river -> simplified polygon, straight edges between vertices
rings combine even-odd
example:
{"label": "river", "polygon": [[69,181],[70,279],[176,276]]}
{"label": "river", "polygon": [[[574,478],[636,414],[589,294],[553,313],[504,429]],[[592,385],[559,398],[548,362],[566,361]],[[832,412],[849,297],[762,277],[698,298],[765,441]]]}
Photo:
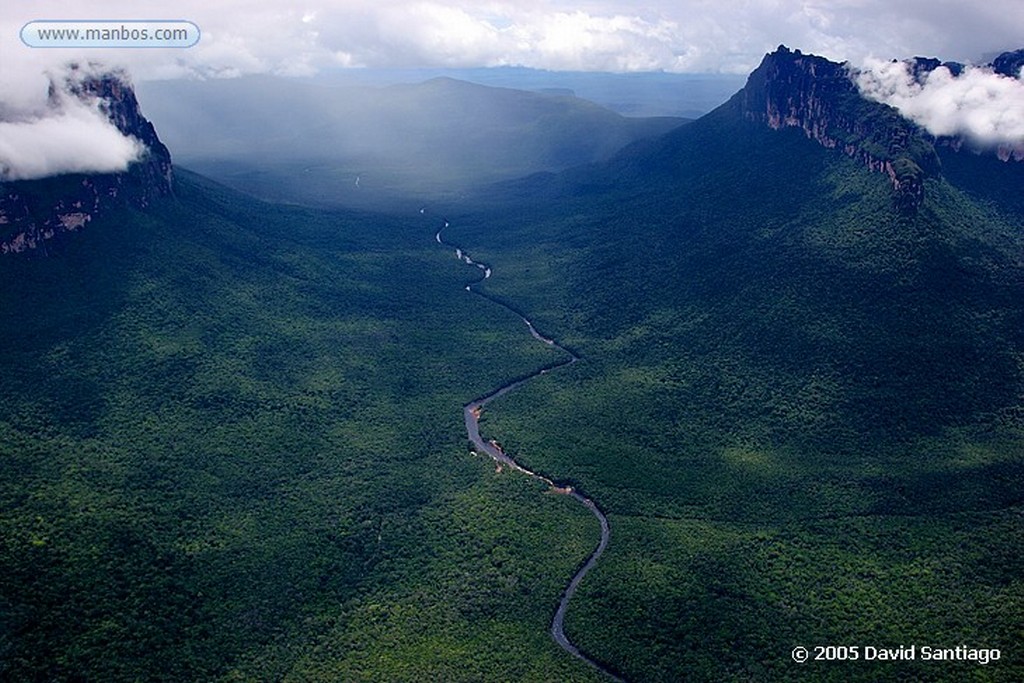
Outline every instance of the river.
{"label": "river", "polygon": [[442,229],[436,232],[435,239],[438,244],[452,249],[459,260],[481,271],[479,277],[464,286],[466,290],[508,310],[519,317],[526,325],[531,336],[540,342],[561,350],[567,357],[563,360],[543,367],[526,376],[507,383],[472,401],[463,407],[465,425],[468,437],[476,449],[487,454],[498,463],[544,482],[552,491],[572,497],[589,510],[599,520],[601,532],[599,543],[572,577],[564,589],[552,620],[550,631],[555,642],[569,653],[602,673],[612,680],[624,683],[624,680],[585,654],[569,640],[564,631],[564,621],[568,606],[579,584],[587,573],[593,568],[608,544],[610,536],[610,526],[607,518],[594,502],[569,486],[560,487],[549,478],[524,467],[503,451],[496,441],[487,441],[480,435],[479,418],[486,405],[537,377],[550,371],[578,362],[579,357],[555,341],[540,334],[531,321],[503,302],[474,288],[492,276],[492,267],[474,260],[461,248],[444,240],[442,236],[443,229],[449,227],[448,221],[444,221]]}

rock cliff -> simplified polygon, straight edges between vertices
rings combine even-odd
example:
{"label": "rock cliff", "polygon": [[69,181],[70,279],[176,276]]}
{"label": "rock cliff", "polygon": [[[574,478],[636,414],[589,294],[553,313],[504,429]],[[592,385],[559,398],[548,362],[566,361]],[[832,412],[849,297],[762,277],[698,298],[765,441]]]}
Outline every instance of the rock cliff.
{"label": "rock cliff", "polygon": [[170,153],[158,137],[153,125],[142,114],[133,89],[126,75],[119,71],[97,73],[94,67],[84,68],[72,64],[61,78],[51,78],[49,96],[51,109],[59,110],[63,98],[70,97],[95,105],[122,134],[137,139],[145,148],[145,152],[122,173],[71,173],[31,180],[15,180],[0,182],[0,254],[36,250],[46,254],[48,244],[66,234],[80,230],[98,216],[115,208],[125,207],[146,208],[155,198],[171,194],[173,175]]}
{"label": "rock cliff", "polygon": [[736,97],[744,117],[776,129],[795,127],[825,147],[839,150],[873,170],[887,174],[893,184],[895,205],[902,212],[912,213],[919,207],[924,198],[923,179],[928,173],[938,172],[939,162],[934,149],[915,124],[905,119],[892,107],[867,100],[859,93],[847,66],[780,46],[776,51],[765,56],[759,67],[751,74],[745,87]]}

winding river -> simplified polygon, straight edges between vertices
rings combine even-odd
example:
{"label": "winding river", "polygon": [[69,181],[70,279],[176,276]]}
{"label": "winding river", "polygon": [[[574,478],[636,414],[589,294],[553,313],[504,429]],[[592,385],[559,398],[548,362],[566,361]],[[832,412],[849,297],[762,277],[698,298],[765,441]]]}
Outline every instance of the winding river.
{"label": "winding river", "polygon": [[625,683],[623,679],[586,655],[568,639],[564,631],[564,620],[569,603],[582,579],[593,567],[608,545],[610,534],[609,520],[592,500],[581,494],[570,486],[560,487],[548,477],[525,468],[504,452],[495,440],[485,441],[480,433],[479,419],[484,407],[489,403],[535,378],[552,370],[572,364],[579,360],[578,356],[552,339],[545,337],[538,332],[531,321],[503,302],[474,288],[480,283],[491,277],[492,271],[488,265],[473,260],[464,250],[442,239],[442,231],[449,226],[448,221],[443,221],[443,228],[437,231],[435,239],[438,244],[453,249],[456,257],[465,264],[479,268],[480,276],[465,286],[466,290],[508,310],[519,317],[526,325],[532,337],[542,343],[559,349],[567,355],[564,360],[545,366],[526,376],[501,386],[487,394],[470,402],[463,407],[465,425],[468,437],[476,449],[486,453],[501,466],[505,466],[539,480],[548,485],[552,491],[572,497],[588,509],[599,520],[601,532],[599,543],[572,577],[563,592],[551,624],[551,635],[558,645],[571,654],[615,681]]}

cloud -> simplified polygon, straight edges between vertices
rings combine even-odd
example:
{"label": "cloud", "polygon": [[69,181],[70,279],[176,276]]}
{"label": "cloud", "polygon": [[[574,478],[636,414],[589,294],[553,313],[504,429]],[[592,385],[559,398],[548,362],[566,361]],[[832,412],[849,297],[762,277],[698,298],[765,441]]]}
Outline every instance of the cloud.
{"label": "cloud", "polygon": [[16,40],[0,41],[1,81],[12,72],[85,57],[128,66],[138,79],[231,76],[250,73],[301,75],[339,66],[392,67],[521,65],[544,69],[635,71],[640,70],[746,73],[756,66],[763,54],[781,43],[840,61],[924,55],[964,61],[978,60],[983,52],[1017,48],[1024,33],[1024,4],[1017,0],[991,0],[980,4],[970,0],[823,0],[650,0],[640,5],[624,0],[309,0],[300,4],[270,3],[263,0],[179,0],[172,5],[154,0],[105,0],[100,9],[83,10],[83,3],[66,0],[38,0],[6,7],[0,28],[6,36],[17,36],[21,25],[32,19],[188,19],[203,29],[199,45],[183,50],[97,50],[84,53],[26,48]]}
{"label": "cloud", "polygon": [[[781,43],[835,60],[863,64],[872,57],[936,56],[959,61],[979,61],[984,53],[1019,48],[1024,31],[1024,3],[1019,0],[900,0],[648,0],[641,5],[623,0],[305,0],[299,4],[246,0],[177,0],[173,5],[157,0],[104,0],[103,4],[64,0],[36,0],[31,3],[9,3],[0,17],[0,33],[14,38],[27,21],[42,19],[186,19],[202,28],[200,44],[188,49],[78,50],[28,48],[15,38],[0,41],[0,133],[5,163],[21,175],[34,167],[72,169],[91,155],[98,168],[119,168],[135,149],[92,109],[70,104],[60,112],[46,109],[46,71],[70,62],[92,60],[127,69],[136,80],[233,77],[246,74],[311,75],[326,69],[373,67],[468,67],[514,65],[553,70],[648,71],[749,73],[766,53]],[[941,74],[919,94],[900,74],[880,71],[873,89],[936,130],[963,130],[981,141],[1016,135],[1019,90],[973,73],[967,80],[940,85]],[[51,132],[58,121],[74,135]],[[937,114],[944,106],[953,111],[944,118]]]}
{"label": "cloud", "polygon": [[442,66],[454,67],[515,65],[554,70],[626,71],[657,70],[677,66],[677,57],[687,51],[672,22],[661,18],[646,18],[624,13],[594,14],[582,10],[556,11],[549,7],[525,8],[519,5],[462,6],[451,3],[421,1],[403,2],[348,3],[345,7],[319,11],[310,23],[318,26],[317,42],[348,63],[379,67]]}
{"label": "cloud", "polygon": [[1024,80],[999,75],[984,67],[969,67],[958,77],[954,77],[946,67],[939,67],[929,73],[921,82],[916,81],[907,63],[867,60],[856,75],[857,85],[865,96],[892,106],[936,136],[963,136],[981,145],[1024,144]]}
{"label": "cloud", "polygon": [[97,98],[87,101],[68,95],[61,95],[58,100],[40,111],[20,114],[19,120],[0,121],[0,180],[28,180],[68,173],[116,172],[123,171],[144,153],[145,148],[137,139],[122,134],[100,109],[100,102]]}

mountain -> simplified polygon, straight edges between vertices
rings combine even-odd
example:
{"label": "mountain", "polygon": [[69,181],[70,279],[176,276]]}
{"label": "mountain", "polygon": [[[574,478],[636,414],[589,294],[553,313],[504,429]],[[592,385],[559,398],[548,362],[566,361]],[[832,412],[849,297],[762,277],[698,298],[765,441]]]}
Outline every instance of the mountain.
{"label": "mountain", "polygon": [[553,361],[557,352],[535,342],[508,311],[472,305],[463,288],[465,271],[432,237],[439,224],[414,211],[400,217],[265,204],[179,168],[172,195],[153,199],[143,210],[128,204],[100,212],[83,231],[44,258],[0,258],[0,586],[0,680],[353,680],[538,681],[557,673],[558,680],[597,683],[599,676],[558,648],[547,635],[552,605],[598,535],[596,520],[567,497],[545,495],[543,487],[517,476],[495,476],[493,465],[467,453],[461,405],[508,378]]}
{"label": "mountain", "polygon": [[[736,115],[774,130],[795,128],[825,148],[845,154],[872,171],[888,175],[893,191],[893,202],[903,213],[914,214],[923,201],[924,178],[944,176],[947,164],[960,185],[970,185],[973,191],[997,197],[1002,205],[1016,204],[1016,193],[1003,192],[1021,172],[1014,165],[997,163],[1024,159],[1018,151],[1019,145],[1001,144],[987,149],[964,137],[935,136],[902,115],[895,108],[865,97],[854,82],[856,72],[851,66],[782,46],[765,57],[759,67],[750,75],[744,88],[706,118],[703,127]],[[586,188],[601,192],[634,178],[640,192],[652,186],[662,187],[652,181],[672,176],[684,145],[696,134],[679,129],[660,138],[637,142],[605,164],[597,164],[556,175],[540,175],[497,186],[496,196],[520,188],[526,197],[539,190],[551,197],[561,192],[577,193]],[[941,65],[955,74],[963,71],[963,65],[936,59],[915,58],[906,62],[920,81]],[[1010,64],[1018,53],[1007,52],[988,66],[998,72],[997,64]],[[996,175],[1002,179],[991,184],[980,179]]]}
{"label": "mountain", "polygon": [[[172,194],[98,213],[85,232],[45,259],[0,260],[0,605],[0,679],[170,680],[597,681],[603,676],[559,649],[548,635],[552,614],[569,577],[598,542],[598,521],[574,501],[466,449],[463,405],[545,366],[549,370],[488,404],[480,428],[523,466],[583,491],[607,515],[611,541],[570,602],[564,631],[588,656],[630,681],[806,680],[817,681],[1024,679],[1017,651],[1022,624],[1024,433],[1024,216],[1019,197],[1024,165],[941,145],[886,106],[858,97],[839,64],[782,48],[768,57],[733,98],[703,118],[581,166],[503,183],[455,200],[446,195],[387,213],[269,204],[179,170]],[[793,662],[794,647],[857,647],[857,661]],[[462,84],[440,81],[417,88],[442,93],[435,102],[465,102]],[[917,660],[868,657],[871,648],[916,647]],[[489,278],[451,254],[452,244],[488,264]],[[579,361],[558,366],[563,355],[536,335],[572,349]],[[271,114],[307,115],[285,97]],[[921,657],[923,646],[949,648],[942,662]]]}
{"label": "mountain", "polygon": [[445,67],[345,69],[322,72],[310,80],[314,83],[324,85],[353,85],[376,86],[419,83],[438,77],[447,77],[480,85],[545,93],[571,94],[627,116],[669,116],[695,119],[713,109],[742,86],[746,75],[719,73],[633,72],[614,73],[598,72],[550,71],[525,67],[496,67],[458,68]]}
{"label": "mountain", "polygon": [[119,207],[145,208],[158,198],[171,194],[173,174],[169,150],[159,139],[152,124],[142,114],[133,89],[125,74],[120,72],[95,74],[81,72],[75,65],[60,83],[51,81],[49,96],[51,109],[58,109],[63,96],[98,105],[100,110],[119,132],[137,140],[146,148],[142,158],[131,163],[126,172],[93,174],[70,173],[41,179],[0,182],[0,254],[38,249],[45,251],[47,242],[81,229],[97,217]]}
{"label": "mountain", "polygon": [[[623,150],[608,162],[498,185],[472,203],[450,205],[448,238],[472,254],[486,253],[496,275],[485,282],[488,295],[515,304],[547,335],[574,349],[582,361],[489,407],[489,429],[532,470],[572,482],[604,509],[611,524],[611,542],[565,626],[580,648],[630,680],[884,680],[902,677],[959,680],[974,670],[966,663],[938,673],[924,662],[859,662],[857,667],[793,668],[787,654],[796,643],[983,642],[1009,652],[1014,640],[991,635],[1018,630],[1023,565],[1012,548],[1019,540],[1024,454],[1024,261],[1023,163],[1001,161],[997,155],[945,148],[890,107],[861,97],[842,65],[785,48],[768,55],[731,101],[693,123]],[[999,674],[1009,680],[1022,674],[1016,662]],[[942,595],[941,608],[921,596]]]}
{"label": "mountain", "polygon": [[923,175],[937,170],[938,162],[933,148],[917,134],[916,127],[891,108],[871,102],[862,97],[850,76],[847,66],[779,46],[777,51],[766,56],[759,67],[750,76],[736,103],[745,117],[776,130],[785,127],[799,127],[806,136],[827,148],[836,148],[873,170],[886,173],[893,184],[894,200],[902,212],[914,212],[923,200]]}
{"label": "mountain", "polygon": [[1020,78],[1022,67],[1024,67],[1024,49],[1019,49],[1014,51],[1008,51],[1003,53],[998,56],[991,62],[991,66],[996,73],[1013,78]]}
{"label": "mountain", "polygon": [[246,191],[277,199],[363,205],[415,196],[428,196],[543,170],[559,170],[583,163],[607,159],[628,143],[661,134],[685,121],[674,117],[628,118],[577,97],[484,86],[441,76],[421,83],[386,86],[330,86],[286,79],[255,77],[227,81],[158,83],[146,86],[147,104],[180,163]]}

